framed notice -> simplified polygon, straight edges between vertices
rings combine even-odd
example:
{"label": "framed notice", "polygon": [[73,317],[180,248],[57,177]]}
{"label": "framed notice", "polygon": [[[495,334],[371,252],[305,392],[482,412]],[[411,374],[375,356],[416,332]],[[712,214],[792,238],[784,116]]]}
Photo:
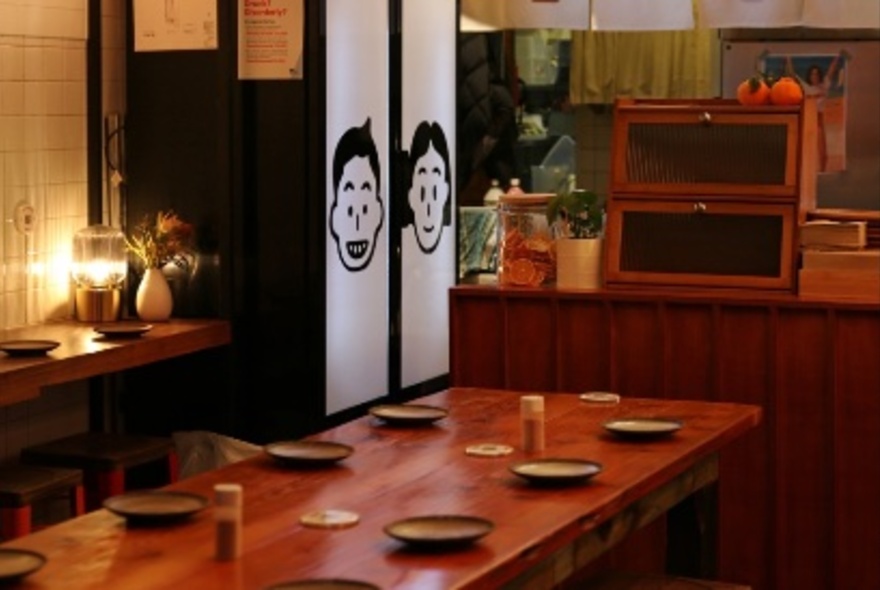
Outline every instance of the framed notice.
{"label": "framed notice", "polygon": [[217,17],[217,0],[133,0],[134,48],[135,52],[186,50],[212,50],[218,48]]}
{"label": "framed notice", "polygon": [[304,0],[238,0],[238,79],[302,79],[302,57],[304,33]]}

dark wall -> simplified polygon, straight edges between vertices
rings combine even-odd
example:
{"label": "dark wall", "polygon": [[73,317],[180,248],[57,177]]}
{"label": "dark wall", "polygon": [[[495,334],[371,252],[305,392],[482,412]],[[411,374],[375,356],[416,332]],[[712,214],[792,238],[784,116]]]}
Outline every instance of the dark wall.
{"label": "dark wall", "polygon": [[[149,367],[125,376],[126,424],[155,432],[204,427],[256,442],[303,434],[321,425],[323,401],[323,353],[321,306],[323,275],[316,261],[323,260],[323,234],[308,229],[323,218],[323,140],[321,108],[311,115],[308,104],[322,104],[320,75],[297,81],[241,81],[237,80],[236,3],[220,2],[218,51],[127,52],[126,170],[125,219],[129,228],[147,214],[172,207],[183,219],[196,223],[199,256],[197,268],[174,284],[176,317],[223,317],[232,320],[234,344],[229,349]],[[320,40],[310,31],[317,31],[317,8],[307,2],[306,69],[320,57]],[[132,26],[129,22],[128,47],[133,48]]]}

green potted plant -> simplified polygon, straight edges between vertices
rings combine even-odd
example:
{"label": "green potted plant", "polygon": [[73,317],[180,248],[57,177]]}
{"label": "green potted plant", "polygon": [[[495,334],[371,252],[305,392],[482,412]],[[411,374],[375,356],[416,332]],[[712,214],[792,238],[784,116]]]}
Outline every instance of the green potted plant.
{"label": "green potted plant", "polygon": [[565,189],[551,197],[547,205],[546,215],[549,224],[554,227],[556,238],[594,239],[602,236],[604,221],[604,211],[597,194],[591,191],[580,189],[569,190]]}
{"label": "green potted plant", "polygon": [[546,213],[548,221],[554,229],[556,241],[557,271],[556,286],[562,288],[596,289],[601,287],[601,269],[604,222],[604,210],[597,194],[589,190],[565,188],[553,196],[548,202]]}

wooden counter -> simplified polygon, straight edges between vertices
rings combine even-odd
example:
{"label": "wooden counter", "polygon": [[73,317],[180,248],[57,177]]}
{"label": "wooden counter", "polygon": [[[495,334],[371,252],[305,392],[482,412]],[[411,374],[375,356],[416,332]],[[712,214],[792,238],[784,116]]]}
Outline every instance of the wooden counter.
{"label": "wooden counter", "polygon": [[132,368],[230,343],[231,339],[230,322],[218,319],[173,319],[168,322],[155,323],[150,331],[140,337],[120,339],[108,339],[95,332],[91,324],[71,321],[52,322],[40,325],[0,331],[0,341],[29,339],[58,341],[61,345],[44,356],[28,357],[11,357],[0,351],[0,407],[38,397],[42,387],[73,381]]}
{"label": "wooden counter", "polygon": [[576,291],[460,286],[450,290],[450,382],[455,386],[497,387],[525,391],[613,391],[626,396],[727,401],[754,404],[764,408],[766,419],[754,433],[721,456],[719,578],[749,584],[757,590],[796,588],[803,590],[880,587],[880,563],[873,556],[880,544],[880,462],[871,459],[880,456],[880,303],[830,301],[758,294],[659,290],[619,291]]}
{"label": "wooden counter", "polygon": [[[236,562],[214,561],[214,513],[210,507],[184,522],[165,527],[127,528],[123,519],[103,509],[2,545],[39,551],[49,559],[45,567],[27,578],[27,587],[76,589],[109,588],[116,590],[197,588],[262,589],[279,582],[307,578],[340,578],[367,581],[383,589],[430,590],[516,588],[546,589],[570,576],[608,548],[717,477],[717,454],[757,425],[762,413],[755,406],[713,402],[627,399],[621,405],[589,404],[570,394],[546,394],[546,456],[586,458],[602,463],[603,471],[581,485],[534,487],[509,471],[511,463],[527,458],[520,450],[519,395],[512,391],[455,388],[413,401],[449,408],[449,415],[432,425],[419,427],[388,427],[366,415],[310,438],[349,444],[355,452],[338,464],[314,469],[283,468],[263,454],[168,486],[212,497],[214,484],[231,482],[243,484],[243,554]],[[488,518],[495,528],[473,545],[452,550],[415,551],[383,533],[384,526],[399,519],[430,514],[460,514]],[[685,425],[671,437],[648,442],[625,441],[610,436],[601,425],[609,418],[629,414],[677,417]],[[361,520],[351,528],[325,530],[305,527],[298,522],[304,513],[333,508],[356,512]],[[468,445],[487,442],[505,443],[516,447],[512,455],[490,458],[465,454]]]}

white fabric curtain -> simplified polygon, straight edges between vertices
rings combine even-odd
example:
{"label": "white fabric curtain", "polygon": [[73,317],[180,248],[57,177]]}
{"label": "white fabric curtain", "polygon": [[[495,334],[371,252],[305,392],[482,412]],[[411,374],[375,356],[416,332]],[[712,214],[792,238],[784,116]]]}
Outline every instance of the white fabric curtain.
{"label": "white fabric curtain", "polygon": [[462,30],[520,29],[555,28],[574,30],[617,31],[669,31],[674,30],[740,28],[778,28],[800,26],[823,28],[880,28],[880,0],[552,0],[461,0]]}
{"label": "white fabric curtain", "polygon": [[821,28],[880,28],[880,1],[876,0],[803,0],[803,24],[807,26]]}
{"label": "white fabric curtain", "polygon": [[700,16],[698,22],[699,26],[709,28],[776,28],[798,26],[821,28],[880,28],[880,2],[875,0],[696,0]]}
{"label": "white fabric curtain", "polygon": [[474,22],[499,29],[532,29],[536,28],[557,29],[586,30],[590,24],[590,0],[559,0],[553,1],[517,0],[461,0],[462,21],[470,23]]}
{"label": "white fabric curtain", "polygon": [[660,3],[656,0],[593,0],[592,8],[591,29],[598,31],[636,31],[689,30],[695,27],[693,0],[664,0]]}
{"label": "white fabric curtain", "polygon": [[696,0],[699,6],[699,19],[698,26],[706,28],[767,28],[797,26],[802,24],[802,10],[803,0]]}

